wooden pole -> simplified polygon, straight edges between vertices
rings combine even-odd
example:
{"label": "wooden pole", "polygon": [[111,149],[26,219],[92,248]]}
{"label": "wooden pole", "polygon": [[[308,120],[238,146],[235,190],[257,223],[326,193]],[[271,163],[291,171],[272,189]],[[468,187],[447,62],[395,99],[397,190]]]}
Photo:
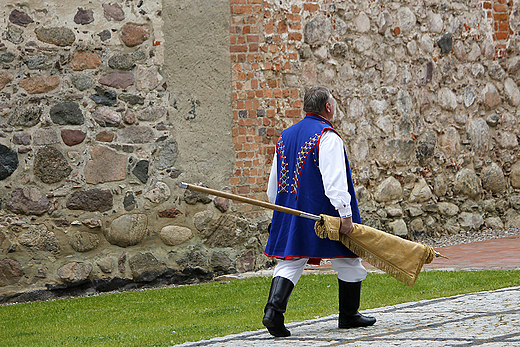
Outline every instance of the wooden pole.
{"label": "wooden pole", "polygon": [[237,195],[216,190],[187,183],[181,182],[177,185],[181,188],[196,191],[213,195],[245,203],[262,207],[277,211],[294,215],[310,219],[317,221],[321,220],[321,217],[316,215],[281,206],[267,202],[265,202]]}

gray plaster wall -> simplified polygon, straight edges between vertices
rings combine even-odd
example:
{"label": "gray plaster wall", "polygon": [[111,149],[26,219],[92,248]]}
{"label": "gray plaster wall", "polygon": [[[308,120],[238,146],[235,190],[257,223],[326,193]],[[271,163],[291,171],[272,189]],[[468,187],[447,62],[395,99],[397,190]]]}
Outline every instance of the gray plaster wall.
{"label": "gray plaster wall", "polygon": [[171,89],[170,108],[171,116],[179,146],[183,173],[181,177],[190,183],[202,181],[209,185],[222,188],[228,184],[234,167],[234,152],[231,133],[232,128],[231,89],[231,65],[229,57],[229,33],[230,27],[229,2],[214,0],[174,0],[164,2],[163,10],[165,41],[165,58],[163,70]]}

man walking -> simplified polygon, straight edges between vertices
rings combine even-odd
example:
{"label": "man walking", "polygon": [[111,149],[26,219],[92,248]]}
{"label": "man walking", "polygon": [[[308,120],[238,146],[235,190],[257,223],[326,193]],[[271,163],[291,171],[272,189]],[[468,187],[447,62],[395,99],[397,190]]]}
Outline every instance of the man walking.
{"label": "man walking", "polygon": [[[359,212],[347,157],[342,140],[333,128],[331,122],[334,117],[336,109],[335,101],[330,91],[324,87],[313,87],[306,92],[304,99],[304,109],[306,116],[303,120],[283,131],[278,141],[269,180],[267,194],[270,202],[316,215],[323,214],[341,217],[340,232],[347,234],[352,231],[353,223],[361,223]],[[274,271],[268,301],[264,311],[263,323],[272,335],[278,337],[291,336],[284,324],[284,314],[291,293],[307,264],[319,264],[322,258],[331,258],[333,269],[338,272],[339,292],[339,328],[365,327],[375,324],[376,319],[359,314],[361,282],[366,278],[366,269],[361,265],[361,260],[340,242],[319,238],[314,231],[314,221],[296,216],[274,211],[269,238],[265,251],[266,255],[280,259]]]}

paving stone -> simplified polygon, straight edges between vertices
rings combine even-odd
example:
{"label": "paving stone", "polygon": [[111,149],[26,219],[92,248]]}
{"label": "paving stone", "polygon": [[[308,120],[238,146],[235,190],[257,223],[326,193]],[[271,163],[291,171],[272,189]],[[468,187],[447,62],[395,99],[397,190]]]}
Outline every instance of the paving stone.
{"label": "paving stone", "polygon": [[417,302],[412,302],[361,311],[362,314],[375,317],[377,321],[375,326],[345,330],[337,328],[338,314],[300,322],[285,323],[290,332],[291,336],[287,338],[274,338],[264,329],[225,336],[203,341],[185,343],[177,346],[188,347],[202,346],[213,347],[222,347],[239,346],[250,347],[305,346],[309,347],[338,346],[357,346],[361,347],[388,346],[418,347],[427,345],[436,347],[451,346],[495,346],[514,347],[520,343],[517,324],[518,320],[520,296],[520,286],[492,291],[474,293]]}

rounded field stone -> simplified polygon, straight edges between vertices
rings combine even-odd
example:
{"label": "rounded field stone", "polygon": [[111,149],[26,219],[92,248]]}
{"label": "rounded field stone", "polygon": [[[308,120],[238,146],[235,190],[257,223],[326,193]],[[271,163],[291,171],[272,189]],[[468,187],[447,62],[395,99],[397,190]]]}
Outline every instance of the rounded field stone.
{"label": "rounded field stone", "polygon": [[[121,154],[105,146],[98,145],[93,148],[91,154],[91,158],[87,163],[84,170],[85,177],[87,184],[96,184],[113,181],[118,181],[126,179],[126,168],[127,158],[126,154]],[[110,166],[106,164],[110,162]]]}
{"label": "rounded field stone", "polygon": [[160,233],[160,237],[163,243],[169,246],[176,246],[184,243],[193,237],[193,233],[189,228],[177,226],[167,226],[162,229]]}
{"label": "rounded field stone", "polygon": [[129,24],[126,24],[121,30],[121,40],[129,47],[133,47],[141,44],[145,41],[150,37],[150,31],[148,27]]}
{"label": "rounded field stone", "polygon": [[18,237],[18,242],[22,245],[29,248],[41,251],[46,251],[51,253],[56,254],[60,252],[60,243],[53,232],[48,230],[45,224],[40,224],[35,226],[31,226],[30,230],[26,232]]}
{"label": "rounded field stone", "polygon": [[110,190],[101,190],[96,188],[91,190],[85,191],[78,191],[73,193],[68,200],[66,204],[66,208],[73,210],[81,210],[94,212],[95,211],[104,212],[112,209],[113,205],[113,196]]}
{"label": "rounded field stone", "polygon": [[7,259],[0,260],[0,287],[5,286],[11,285],[17,283],[23,275],[23,270],[21,264],[17,261],[13,259],[5,258]]}
{"label": "rounded field stone", "polygon": [[34,22],[32,18],[28,15],[15,9],[10,13],[9,17],[9,21],[14,24],[21,26],[26,26],[29,24]]}
{"label": "rounded field stone", "polygon": [[18,214],[29,215],[41,215],[48,211],[51,204],[50,200],[36,188],[30,188],[26,187],[24,188],[17,188],[11,193],[11,197],[6,203],[7,209],[13,212]]}
{"label": "rounded field stone", "polygon": [[129,72],[115,72],[101,77],[99,80],[99,83],[106,85],[110,87],[121,89],[127,89],[130,85],[134,84],[135,79],[133,73]]}
{"label": "rounded field stone", "polygon": [[119,217],[112,221],[110,227],[105,230],[105,236],[108,242],[119,247],[127,247],[136,245],[142,242],[147,233],[147,217],[143,214],[128,214]]}
{"label": "rounded field stone", "polygon": [[55,124],[64,125],[82,125],[84,122],[84,117],[82,112],[80,109],[78,104],[74,102],[66,101],[67,102],[62,102],[54,106],[50,109],[50,115],[52,120]]}
{"label": "rounded field stone", "polygon": [[17,169],[19,161],[18,160],[18,154],[14,151],[4,145],[0,144],[0,180],[3,180],[10,176]]}
{"label": "rounded field stone", "polygon": [[72,169],[63,155],[60,151],[50,146],[47,146],[40,149],[37,153],[34,165],[34,175],[38,177],[43,182],[47,184],[55,183],[60,181],[67,177],[71,173]]}
{"label": "rounded field stone", "polygon": [[61,137],[64,143],[69,146],[73,146],[82,143],[86,137],[86,133],[80,130],[67,129],[63,129],[61,132]]}
{"label": "rounded field stone", "polygon": [[95,53],[85,52],[75,52],[72,60],[70,64],[71,69],[75,71],[81,71],[87,69],[94,69],[98,67],[101,63],[101,58]]}
{"label": "rounded field stone", "polygon": [[60,83],[59,77],[55,75],[49,76],[39,76],[22,79],[19,84],[21,88],[23,88],[27,93],[32,94],[46,93],[58,87]]}
{"label": "rounded field stone", "polygon": [[69,243],[74,250],[78,252],[87,252],[96,248],[99,244],[100,240],[98,236],[94,234],[87,232],[83,232],[73,231],[70,236]]}
{"label": "rounded field stone", "polygon": [[93,77],[87,74],[79,74],[81,75],[76,75],[71,77],[71,81],[74,86],[79,90],[82,91],[92,87],[93,83]]}
{"label": "rounded field stone", "polygon": [[124,13],[122,9],[119,4],[115,3],[116,4],[110,4],[106,3],[102,5],[104,12],[104,14],[105,18],[109,21],[113,20],[116,21],[122,21],[125,17]]}
{"label": "rounded field stone", "polygon": [[58,46],[64,47],[65,46],[69,46],[73,44],[75,40],[75,36],[74,31],[68,28],[64,27],[54,27],[48,28],[40,27],[35,29],[36,36],[40,41]]}
{"label": "rounded field stone", "polygon": [[12,81],[14,77],[13,75],[9,73],[4,71],[0,71],[0,90],[2,90],[6,85]]}
{"label": "rounded field stone", "polygon": [[8,122],[9,125],[14,126],[18,126],[31,127],[39,123],[42,114],[42,110],[40,107],[31,105],[29,106],[25,105],[21,105],[16,107],[10,112],[10,116]]}
{"label": "rounded field stone", "polygon": [[93,22],[94,21],[93,10],[86,10],[81,8],[77,8],[79,9],[74,17],[74,21],[76,24],[85,25]]}

